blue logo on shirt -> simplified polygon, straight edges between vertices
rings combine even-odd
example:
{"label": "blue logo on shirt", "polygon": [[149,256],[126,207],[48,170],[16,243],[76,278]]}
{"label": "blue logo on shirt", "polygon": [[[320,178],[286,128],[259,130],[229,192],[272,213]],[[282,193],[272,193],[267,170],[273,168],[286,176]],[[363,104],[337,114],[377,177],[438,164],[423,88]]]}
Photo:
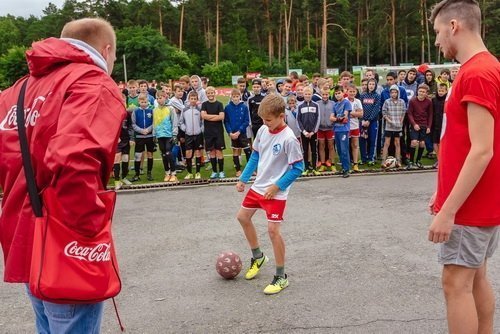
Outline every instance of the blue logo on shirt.
{"label": "blue logo on shirt", "polygon": [[273,155],[278,155],[280,153],[281,149],[281,144],[275,144],[273,147]]}

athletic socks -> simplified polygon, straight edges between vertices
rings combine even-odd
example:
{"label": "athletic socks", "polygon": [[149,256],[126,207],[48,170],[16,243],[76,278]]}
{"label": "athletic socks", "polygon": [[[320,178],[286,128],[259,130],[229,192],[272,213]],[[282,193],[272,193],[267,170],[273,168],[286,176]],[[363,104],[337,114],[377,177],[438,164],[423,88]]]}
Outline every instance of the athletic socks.
{"label": "athletic socks", "polygon": [[218,162],[219,172],[224,172],[224,158],[220,158],[222,159],[218,159]]}
{"label": "athletic socks", "polygon": [[250,158],[252,151],[249,147],[248,147],[244,149],[244,151],[246,158],[247,163],[250,159]]}
{"label": "athletic socks", "polygon": [[233,156],[233,160],[236,170],[236,171],[240,171],[241,169],[240,161],[239,156]]}
{"label": "athletic socks", "polygon": [[140,175],[140,161],[134,161],[134,167],[135,175],[138,176]]}
{"label": "athletic socks", "polygon": [[201,157],[197,157],[195,158],[196,168],[196,173],[199,173],[201,168]]}
{"label": "athletic socks", "polygon": [[217,158],[215,157],[211,157],[210,160],[212,168],[212,171],[216,173],[217,173]]}
{"label": "athletic socks", "polygon": [[422,157],[424,150],[424,148],[423,147],[419,147],[418,150],[417,157],[416,161],[420,161]]}
{"label": "athletic socks", "polygon": [[413,164],[414,163],[415,153],[416,148],[414,147],[410,147],[410,160]]}
{"label": "athletic socks", "polygon": [[276,266],[276,276],[279,276],[285,278],[285,273],[284,266]]}
{"label": "athletic socks", "polygon": [[263,252],[261,251],[260,247],[258,247],[256,248],[251,250],[252,252],[252,257],[255,259],[261,258],[263,256]]}
{"label": "athletic socks", "polygon": [[128,166],[128,161],[126,162],[122,162],[121,165],[122,175],[122,179],[126,178],[128,174],[129,170]]}
{"label": "athletic socks", "polygon": [[192,174],[192,158],[186,158],[186,168],[189,174]]}
{"label": "athletic socks", "polygon": [[120,179],[120,165],[119,163],[115,163],[113,167],[114,177],[115,181],[119,181]]}
{"label": "athletic socks", "polygon": [[147,158],[147,172],[150,174],[152,172],[153,166],[153,158]]}

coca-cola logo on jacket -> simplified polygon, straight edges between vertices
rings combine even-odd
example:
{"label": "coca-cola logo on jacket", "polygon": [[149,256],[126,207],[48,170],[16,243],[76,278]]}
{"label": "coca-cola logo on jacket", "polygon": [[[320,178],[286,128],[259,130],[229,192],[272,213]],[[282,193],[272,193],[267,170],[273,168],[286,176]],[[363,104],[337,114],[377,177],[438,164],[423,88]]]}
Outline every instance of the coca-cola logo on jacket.
{"label": "coca-cola logo on jacket", "polygon": [[[40,96],[35,99],[30,107],[24,110],[25,116],[25,127],[34,126],[40,114],[39,110],[40,110],[43,104],[46,99],[44,96]],[[10,130],[17,130],[17,105],[13,105],[8,111],[4,119],[0,121],[0,129],[5,131]]]}
{"label": "coca-cola logo on jacket", "polygon": [[96,245],[92,247],[83,246],[79,245],[77,241],[72,241],[65,246],[64,250],[64,254],[69,257],[76,258],[83,261],[96,262],[101,262],[110,261],[111,257],[111,249],[110,243],[101,243]]}

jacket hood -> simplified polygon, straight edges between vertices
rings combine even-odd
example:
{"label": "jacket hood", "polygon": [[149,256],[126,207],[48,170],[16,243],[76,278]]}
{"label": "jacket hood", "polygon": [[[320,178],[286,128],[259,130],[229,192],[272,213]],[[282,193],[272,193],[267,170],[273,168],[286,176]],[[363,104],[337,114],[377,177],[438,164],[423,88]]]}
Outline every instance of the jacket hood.
{"label": "jacket hood", "polygon": [[95,64],[91,56],[81,48],[77,47],[66,41],[56,38],[49,38],[32,44],[32,48],[26,52],[26,56],[30,74],[36,77],[42,76],[52,71],[52,69],[69,63],[76,63]]}
{"label": "jacket hood", "polygon": [[396,90],[398,94],[398,98],[400,98],[400,90],[398,86],[394,84],[390,87],[389,92],[393,90]]}

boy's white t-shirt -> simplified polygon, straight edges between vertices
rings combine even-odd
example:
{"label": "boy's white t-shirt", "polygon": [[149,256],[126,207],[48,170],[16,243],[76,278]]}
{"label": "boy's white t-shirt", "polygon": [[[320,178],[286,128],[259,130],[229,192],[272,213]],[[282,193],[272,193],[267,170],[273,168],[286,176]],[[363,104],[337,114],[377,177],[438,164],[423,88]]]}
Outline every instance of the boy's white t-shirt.
{"label": "boy's white t-shirt", "polygon": [[[258,131],[253,144],[253,149],[259,153],[259,159],[256,180],[250,188],[261,195],[264,195],[267,188],[276,183],[291,167],[293,163],[304,160],[300,144],[298,140],[291,129],[287,126],[277,132],[271,133],[266,125],[263,125]],[[285,200],[287,199],[289,188],[282,191],[281,190],[275,195],[274,199]]]}
{"label": "boy's white t-shirt", "polygon": [[[354,98],[354,101],[348,101],[351,103],[352,109],[353,112],[359,109],[363,110],[362,104],[360,100],[356,98]],[[354,130],[359,129],[359,118],[355,117],[351,117],[350,120],[350,130]]]}

